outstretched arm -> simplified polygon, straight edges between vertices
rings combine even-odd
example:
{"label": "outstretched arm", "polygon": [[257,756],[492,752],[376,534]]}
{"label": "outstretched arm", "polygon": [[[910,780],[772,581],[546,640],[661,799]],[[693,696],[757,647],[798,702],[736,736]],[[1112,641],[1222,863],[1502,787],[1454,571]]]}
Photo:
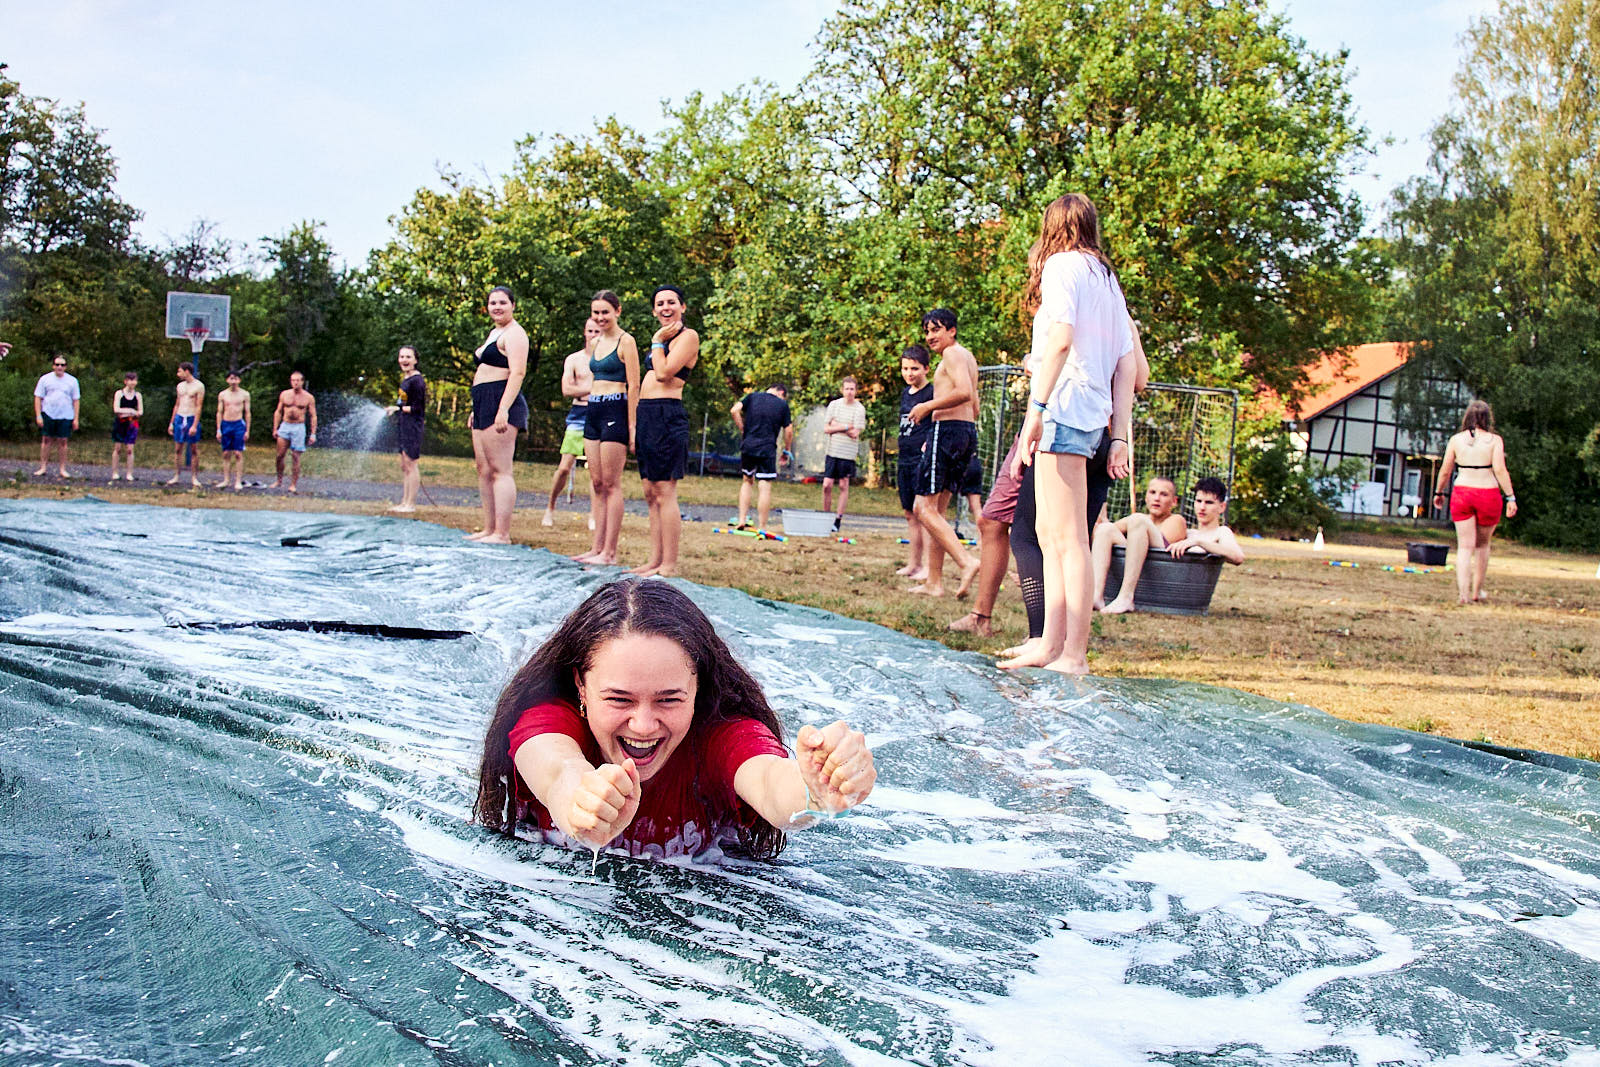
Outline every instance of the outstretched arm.
{"label": "outstretched arm", "polygon": [[797,755],[791,759],[768,754],[753,757],[742,764],[734,777],[735,792],[770,824],[782,830],[800,830],[812,824],[812,818],[805,813],[840,813],[865,801],[876,782],[876,769],[862,732],[853,730],[841,720],[824,727],[804,726],[797,735]]}
{"label": "outstretched arm", "polygon": [[641,796],[640,778],[632,760],[595,767],[585,759],[576,741],[565,734],[552,732],[532,736],[518,748],[514,760],[517,771],[563,833],[596,848],[605,846],[627,829],[638,809]]}
{"label": "outstretched arm", "polygon": [[1169,549],[1171,555],[1175,558],[1179,558],[1192,548],[1199,548],[1211,555],[1219,556],[1229,563],[1237,565],[1244,561],[1244,553],[1230,529],[1226,527],[1220,527],[1215,530],[1192,532],[1188,537],[1172,543]]}

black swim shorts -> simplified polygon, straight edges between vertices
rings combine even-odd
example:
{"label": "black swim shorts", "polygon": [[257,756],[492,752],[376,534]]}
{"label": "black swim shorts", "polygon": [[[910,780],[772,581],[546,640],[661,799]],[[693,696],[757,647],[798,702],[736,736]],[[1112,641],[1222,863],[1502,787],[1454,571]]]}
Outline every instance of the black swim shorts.
{"label": "black swim shorts", "polygon": [[590,396],[585,415],[584,438],[588,441],[619,443],[625,446],[629,443],[629,434],[626,392]]}
{"label": "black swim shorts", "polygon": [[857,462],[853,460],[825,456],[824,477],[837,481],[847,481],[857,475]]}
{"label": "black swim shorts", "polygon": [[637,407],[635,440],[638,468],[641,479],[649,481],[676,481],[684,476],[687,461],[690,432],[688,417],[681,400],[673,398],[640,399]]}
{"label": "black swim shorts", "polygon": [[761,480],[771,480],[777,478],[777,456],[775,451],[770,453],[761,453],[741,452],[740,462],[741,474],[746,477],[751,477]]}
{"label": "black swim shorts", "polygon": [[[472,414],[471,429],[486,430],[493,428],[506,387],[506,381],[502,380],[482,382],[471,387]],[[528,409],[525,398],[519,393],[508,413],[508,423],[519,431],[528,428]]]}
{"label": "black swim shorts", "polygon": [[975,425],[971,421],[950,420],[933,422],[922,455],[916,481],[916,494],[920,496],[933,496],[941,493],[958,491],[961,487],[972,459],[976,454],[976,440]]}
{"label": "black swim shorts", "polygon": [[975,450],[967,469],[963,477],[960,492],[961,496],[977,495],[981,496],[983,492],[983,470],[981,461]]}

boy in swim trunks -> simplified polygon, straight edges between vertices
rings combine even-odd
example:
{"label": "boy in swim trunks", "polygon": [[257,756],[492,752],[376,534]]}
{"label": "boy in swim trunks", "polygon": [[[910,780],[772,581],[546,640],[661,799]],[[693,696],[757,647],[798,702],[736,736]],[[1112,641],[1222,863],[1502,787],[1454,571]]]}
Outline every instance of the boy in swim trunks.
{"label": "boy in swim trunks", "polygon": [[932,423],[917,475],[915,512],[928,537],[928,574],[924,583],[909,589],[914,594],[943,596],[942,569],[946,555],[957,562],[962,572],[956,596],[964,597],[980,569],[980,559],[967,552],[944,517],[952,493],[960,489],[976,448],[977,364],[972,353],[956,341],[957,320],[954,312],[940,307],[923,316],[924,337],[927,348],[942,357],[934,376],[934,397],[917,405],[905,416],[914,424],[930,418]]}
{"label": "boy in swim trunks", "polygon": [[142,395],[137,390],[138,379],[136,372],[125,372],[123,388],[113,395],[112,402],[114,421],[112,429],[111,482],[119,480],[118,466],[125,453],[126,463],[126,479],[131,482],[134,478],[134,447],[139,433],[139,420],[143,413]]}
{"label": "boy in swim trunks", "polygon": [[901,375],[906,384],[900,399],[900,422],[897,449],[897,490],[907,524],[908,560],[895,574],[917,581],[926,580],[924,531],[915,514],[916,478],[923,446],[931,426],[930,422],[912,423],[908,417],[910,411],[919,404],[932,398],[934,389],[928,379],[930,355],[922,345],[914,344],[904,349],[900,363]]}
{"label": "boy in swim trunks", "polygon": [[165,484],[172,485],[179,481],[185,468],[189,470],[192,488],[200,488],[196,451],[200,438],[200,423],[205,392],[205,386],[194,377],[192,364],[184,361],[177,369],[176,399],[169,423],[168,431],[174,442],[174,476]]}
{"label": "boy in swim trunks", "polygon": [[217,407],[217,439],[222,450],[223,466],[222,478],[214,487],[223,489],[228,483],[230,466],[233,470],[233,488],[236,492],[242,488],[242,480],[244,453],[249,432],[251,416],[249,393],[240,387],[240,375],[232,370],[227,377],[228,388],[219,393]]}
{"label": "boy in swim trunks", "polygon": [[317,415],[314,396],[304,389],[305,377],[300,371],[294,371],[290,377],[290,388],[280,392],[274,415],[274,437],[276,441],[276,465],[277,479],[271,488],[282,488],[285,454],[292,451],[292,475],[288,491],[296,494],[302,456],[308,444],[314,445],[316,441]]}
{"label": "boy in swim trunks", "polygon": [[775,382],[766,391],[749,394],[731,408],[730,413],[741,434],[741,482],[737,528],[747,528],[752,484],[757,487],[757,529],[766,531],[770,509],[771,483],[776,480],[779,463],[777,438],[780,431],[784,433],[784,456],[788,456],[793,443],[794,431],[791,412],[787,400],[787,386]]}

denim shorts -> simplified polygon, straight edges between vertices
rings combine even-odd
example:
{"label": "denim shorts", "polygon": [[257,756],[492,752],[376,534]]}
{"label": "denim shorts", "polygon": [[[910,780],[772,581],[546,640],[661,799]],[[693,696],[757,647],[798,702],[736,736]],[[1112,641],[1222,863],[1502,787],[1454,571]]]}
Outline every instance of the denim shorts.
{"label": "denim shorts", "polygon": [[1103,427],[1087,431],[1078,429],[1067,425],[1046,422],[1045,426],[1046,434],[1039,447],[1040,451],[1056,454],[1069,454],[1087,457],[1094,456],[1102,437],[1106,431]]}

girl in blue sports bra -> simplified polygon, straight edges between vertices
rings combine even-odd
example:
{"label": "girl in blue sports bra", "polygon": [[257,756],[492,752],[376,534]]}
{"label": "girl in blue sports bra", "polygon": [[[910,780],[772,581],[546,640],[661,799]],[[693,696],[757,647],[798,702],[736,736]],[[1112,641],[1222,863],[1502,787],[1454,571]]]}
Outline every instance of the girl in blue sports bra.
{"label": "girl in blue sports bra", "polygon": [[653,313],[661,325],[652,338],[650,353],[645,357],[637,411],[636,454],[648,509],[651,546],[648,561],[630,572],[641,576],[677,574],[681,521],[677,500],[677,484],[686,471],[690,438],[689,421],[682,402],[683,388],[698,361],[700,342],[698,333],[684,324],[685,300],[681,290],[671,285],[658,287],[652,298]]}
{"label": "girl in blue sports bra", "polygon": [[520,389],[526,372],[529,345],[526,332],[514,319],[515,298],[507,287],[497,286],[488,293],[487,309],[495,328],[475,354],[477,365],[471,389],[472,410],[471,431],[483,513],[483,529],[466,537],[473,542],[507,544],[517,492],[511,468],[518,431],[527,428],[528,410]]}
{"label": "girl in blue sports bra", "polygon": [[615,564],[624,506],[621,478],[628,454],[633,450],[640,379],[639,358],[635,339],[619,327],[620,300],[614,292],[602,289],[591,299],[591,316],[602,332],[588,344],[592,381],[584,434],[586,459],[591,482],[592,512],[595,523],[591,550],[573,557],[575,561],[586,563]]}

